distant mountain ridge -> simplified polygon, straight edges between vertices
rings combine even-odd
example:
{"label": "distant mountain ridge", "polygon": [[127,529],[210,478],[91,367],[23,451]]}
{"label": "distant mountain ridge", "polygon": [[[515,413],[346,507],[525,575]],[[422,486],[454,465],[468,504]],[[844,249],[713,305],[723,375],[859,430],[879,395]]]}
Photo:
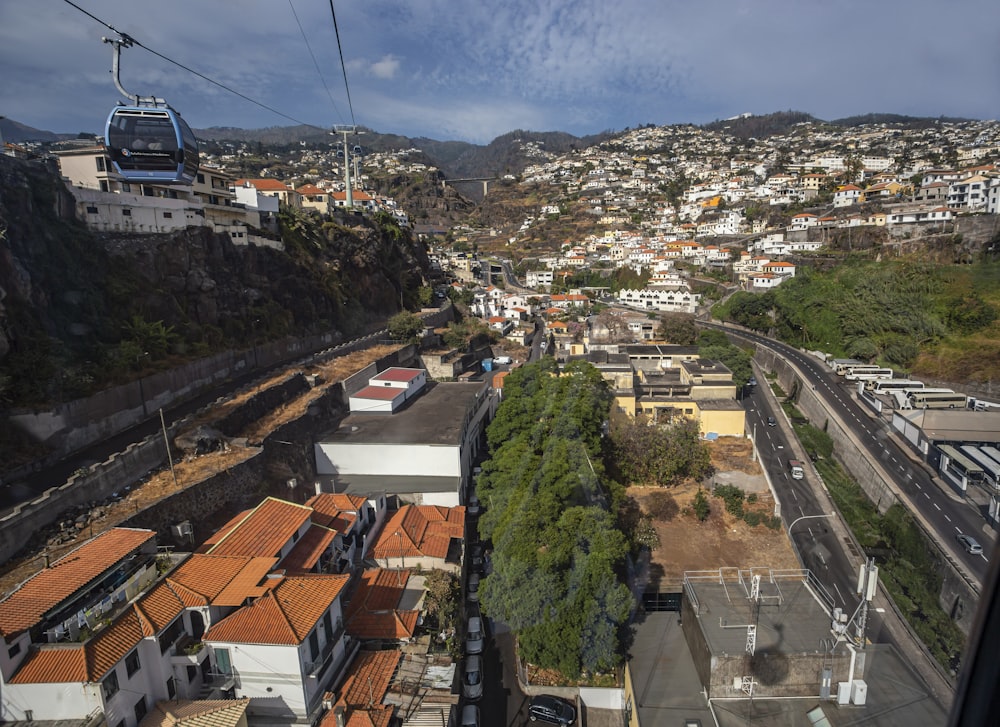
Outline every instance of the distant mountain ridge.
{"label": "distant mountain ridge", "polygon": [[712,131],[725,131],[739,138],[765,138],[786,133],[789,129],[801,123],[813,123],[844,127],[854,127],[869,124],[889,124],[905,129],[918,129],[927,128],[941,122],[950,122],[957,123],[971,121],[971,119],[952,117],[918,117],[889,113],[871,113],[846,117],[830,121],[823,120],[801,111],[788,110],[761,115],[748,114],[704,124],[702,128]]}
{"label": "distant mountain ridge", "polygon": [[[497,137],[485,146],[461,141],[441,141],[423,137],[412,138],[395,134],[384,134],[359,126],[360,134],[354,139],[367,150],[382,152],[415,148],[421,150],[428,163],[438,167],[447,178],[501,177],[507,174],[518,175],[529,165],[552,155],[561,155],[606,141],[626,132],[607,131],[582,137],[559,131],[540,132],[515,130]],[[888,113],[870,113],[826,122],[802,111],[787,110],[763,115],[742,114],[736,117],[703,124],[701,128],[711,131],[724,131],[739,138],[764,138],[785,133],[797,124],[811,123],[850,127],[866,124],[885,123],[908,129],[926,128],[940,122],[962,122],[970,119],[946,117],[917,117]],[[316,144],[335,143],[340,137],[325,129],[309,125],[297,125],[249,129],[230,127],[213,127],[194,130],[197,137],[205,141],[287,145],[303,142]],[[52,142],[76,138],[84,135],[60,134],[36,129],[6,118],[0,120],[0,127],[4,140],[16,143],[28,141]]]}

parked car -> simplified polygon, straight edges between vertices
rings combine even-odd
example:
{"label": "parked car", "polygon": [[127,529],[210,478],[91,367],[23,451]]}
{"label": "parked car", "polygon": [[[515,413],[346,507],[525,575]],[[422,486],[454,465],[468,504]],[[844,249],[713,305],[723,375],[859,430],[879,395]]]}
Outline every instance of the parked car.
{"label": "parked car", "polygon": [[477,700],[482,697],[483,691],[483,677],[482,658],[478,654],[467,657],[463,679],[463,694],[466,699]]}
{"label": "parked car", "polygon": [[481,512],[481,506],[477,496],[473,494],[470,498],[466,507],[466,511],[469,515],[474,516],[478,516]]}
{"label": "parked car", "polygon": [[484,635],[482,623],[482,618],[479,616],[473,616],[469,618],[466,639],[466,654],[478,654],[482,652],[484,644]]}
{"label": "parked car", "polygon": [[462,709],[461,716],[460,727],[480,727],[479,708],[474,705],[465,705]]}
{"label": "parked car", "polygon": [[956,538],[967,552],[974,555],[982,554],[983,550],[981,545],[976,540],[970,536],[961,533],[956,535]]}
{"label": "parked car", "polygon": [[529,718],[532,722],[541,721],[558,725],[572,725],[576,719],[576,708],[565,700],[551,695],[541,694],[532,698],[529,707]]}
{"label": "parked car", "polygon": [[483,547],[481,543],[473,543],[469,549],[468,556],[472,572],[479,573],[483,573],[485,560]]}
{"label": "parked car", "polygon": [[470,602],[475,603],[479,603],[479,597],[478,592],[480,580],[480,575],[477,573],[471,573],[468,580],[467,597]]}

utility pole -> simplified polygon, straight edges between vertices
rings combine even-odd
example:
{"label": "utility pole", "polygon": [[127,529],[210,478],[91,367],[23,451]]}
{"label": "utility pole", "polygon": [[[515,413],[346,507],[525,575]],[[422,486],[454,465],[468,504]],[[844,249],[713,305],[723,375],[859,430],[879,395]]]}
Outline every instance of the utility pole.
{"label": "utility pole", "polygon": [[356,125],[335,125],[333,133],[335,134],[339,133],[343,135],[344,167],[344,174],[346,193],[346,206],[353,211],[353,193],[351,179],[351,169],[350,150],[347,139],[349,134],[358,134]]}

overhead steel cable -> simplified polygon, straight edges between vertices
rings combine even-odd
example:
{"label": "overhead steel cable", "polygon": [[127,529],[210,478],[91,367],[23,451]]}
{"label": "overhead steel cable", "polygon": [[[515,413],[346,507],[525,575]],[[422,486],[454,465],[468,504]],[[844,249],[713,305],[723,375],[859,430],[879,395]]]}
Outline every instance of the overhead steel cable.
{"label": "overhead steel cable", "polygon": [[62,0],[67,4],[78,10],[133,45],[140,47],[161,59],[166,61],[208,82],[257,106],[289,120],[297,124],[314,128],[328,132],[328,128],[302,121],[268,105],[254,99],[179,62],[145,45],[128,34],[118,30],[112,25],[99,18],[70,0]]}
{"label": "overhead steel cable", "polygon": [[348,102],[352,125],[356,126],[355,116],[353,110],[346,71],[338,25],[334,8],[333,0],[329,0],[330,9],[333,20],[338,49],[343,75],[346,93]]}
{"label": "overhead steel cable", "polygon": [[342,116],[335,102],[329,87],[326,82],[315,55],[312,50],[302,25],[295,10],[292,0],[288,0],[289,5],[304,41],[318,74],[322,84],[330,100],[335,113],[338,117]]}

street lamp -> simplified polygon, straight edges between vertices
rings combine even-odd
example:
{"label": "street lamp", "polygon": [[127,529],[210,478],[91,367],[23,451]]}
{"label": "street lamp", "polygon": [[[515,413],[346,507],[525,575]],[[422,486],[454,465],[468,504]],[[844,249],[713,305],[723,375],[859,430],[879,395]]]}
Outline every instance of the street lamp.
{"label": "street lamp", "polygon": [[830,518],[835,516],[834,512],[829,514],[811,515],[806,516],[802,516],[793,521],[788,527],[787,531],[790,537],[792,528],[796,523],[802,520],[808,519],[821,518]]}

